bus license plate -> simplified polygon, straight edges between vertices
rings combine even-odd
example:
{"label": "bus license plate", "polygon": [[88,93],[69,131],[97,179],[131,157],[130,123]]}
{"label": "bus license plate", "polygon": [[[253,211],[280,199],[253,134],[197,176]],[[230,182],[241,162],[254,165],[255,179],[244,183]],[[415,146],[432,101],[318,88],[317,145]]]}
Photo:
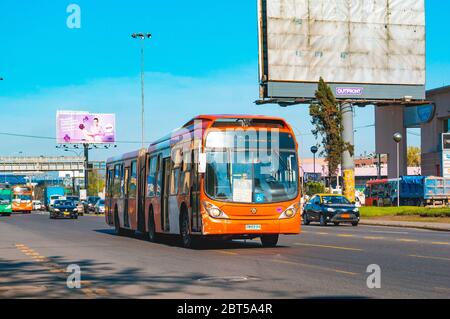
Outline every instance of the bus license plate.
{"label": "bus license plate", "polygon": [[257,231],[261,230],[261,225],[246,225],[246,230],[251,231]]}

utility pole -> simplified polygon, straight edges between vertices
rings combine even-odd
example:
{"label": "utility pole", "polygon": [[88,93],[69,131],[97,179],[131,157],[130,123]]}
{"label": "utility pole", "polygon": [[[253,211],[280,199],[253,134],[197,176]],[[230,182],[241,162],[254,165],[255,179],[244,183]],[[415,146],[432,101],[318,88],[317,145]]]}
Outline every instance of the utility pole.
{"label": "utility pole", "polygon": [[[344,183],[343,194],[352,202],[356,201],[355,194],[355,168],[354,157],[349,151],[345,151],[342,155],[342,167]],[[352,104],[345,101],[341,106],[342,118],[343,129],[342,136],[344,142],[354,146],[354,125],[353,120],[354,108]]]}
{"label": "utility pole", "polygon": [[147,39],[151,39],[152,35],[149,33],[132,33],[132,38],[141,40],[141,147],[144,148],[145,125],[144,114],[145,116],[145,109],[144,88],[144,66],[145,68],[144,59],[144,40]]}
{"label": "utility pole", "polygon": [[88,192],[89,178],[89,144],[85,143],[84,145],[83,143],[84,151],[85,162],[84,169],[85,171],[84,180],[86,192]]}

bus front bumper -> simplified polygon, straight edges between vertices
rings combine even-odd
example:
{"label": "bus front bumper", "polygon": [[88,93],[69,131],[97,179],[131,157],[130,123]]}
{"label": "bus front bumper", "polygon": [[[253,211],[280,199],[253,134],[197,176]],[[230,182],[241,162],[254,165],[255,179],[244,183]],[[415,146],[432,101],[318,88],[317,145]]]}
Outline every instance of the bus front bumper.
{"label": "bus front bumper", "polygon": [[274,220],[252,219],[239,220],[235,219],[215,219],[205,214],[203,217],[203,235],[254,235],[275,234],[294,235],[300,233],[300,229],[301,219],[300,214],[298,214],[294,217],[290,219],[278,219]]}

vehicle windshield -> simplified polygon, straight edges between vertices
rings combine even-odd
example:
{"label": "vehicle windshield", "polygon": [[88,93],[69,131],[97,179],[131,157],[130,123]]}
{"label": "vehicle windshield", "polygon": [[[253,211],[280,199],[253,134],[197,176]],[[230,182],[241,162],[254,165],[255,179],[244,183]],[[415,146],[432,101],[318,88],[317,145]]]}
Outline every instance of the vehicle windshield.
{"label": "vehicle windshield", "polygon": [[67,200],[57,200],[54,205],[57,206],[75,206],[73,201]]}
{"label": "vehicle windshield", "polygon": [[205,189],[207,194],[213,199],[230,202],[245,203],[273,203],[286,201],[294,199],[298,194],[298,166],[297,157],[295,151],[288,151],[272,152],[272,155],[262,157],[258,151],[243,151],[227,150],[225,151],[211,151],[207,152],[207,163]]}
{"label": "vehicle windshield", "polygon": [[94,204],[100,199],[98,198],[93,197],[95,198],[90,197],[92,198],[88,198],[88,203]]}
{"label": "vehicle windshield", "polygon": [[11,201],[11,195],[7,194],[0,194],[0,204],[9,204]]}
{"label": "vehicle windshield", "polygon": [[32,200],[32,196],[30,195],[26,195],[18,194],[20,195],[15,195],[14,198],[16,200],[26,201],[30,201]]}
{"label": "vehicle windshield", "polygon": [[50,197],[51,200],[59,199],[61,196],[62,195],[53,195],[51,196]]}
{"label": "vehicle windshield", "polygon": [[347,205],[351,204],[349,200],[346,197],[342,196],[323,196],[322,199],[324,204],[329,205],[335,205],[333,204],[340,205]]}
{"label": "vehicle windshield", "polygon": [[105,203],[105,201],[104,200],[100,200],[99,202],[98,200],[98,205],[104,205]]}

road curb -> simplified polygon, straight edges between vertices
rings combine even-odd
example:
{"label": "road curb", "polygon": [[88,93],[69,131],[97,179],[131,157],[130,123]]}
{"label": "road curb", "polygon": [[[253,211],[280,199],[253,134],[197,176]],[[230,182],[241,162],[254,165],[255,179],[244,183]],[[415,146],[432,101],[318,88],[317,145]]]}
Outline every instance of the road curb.
{"label": "road curb", "polygon": [[413,222],[404,222],[392,221],[374,220],[370,220],[364,219],[360,221],[360,225],[377,226],[393,227],[406,228],[423,229],[428,230],[446,232],[450,232],[450,224],[440,224]]}

